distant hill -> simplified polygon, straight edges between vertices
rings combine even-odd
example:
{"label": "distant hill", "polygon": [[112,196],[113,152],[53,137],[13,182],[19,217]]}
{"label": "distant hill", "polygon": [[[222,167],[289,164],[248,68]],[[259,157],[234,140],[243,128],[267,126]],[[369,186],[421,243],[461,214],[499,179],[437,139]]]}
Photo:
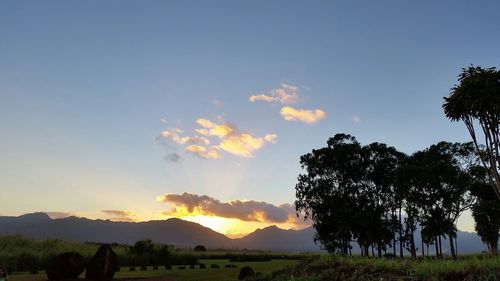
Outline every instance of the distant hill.
{"label": "distant hill", "polygon": [[[170,219],[142,222],[116,222],[108,220],[92,220],[84,218],[71,217],[58,219],[51,219],[46,213],[34,213],[15,217],[0,216],[0,235],[9,235],[18,234],[29,238],[42,239],[53,238],[83,242],[88,241],[108,243],[116,242],[126,244],[132,244],[141,239],[151,239],[156,242],[179,246],[192,247],[199,244],[212,248],[239,248],[281,251],[321,251],[320,246],[316,245],[313,239],[315,230],[311,227],[300,230],[287,230],[272,226],[257,230],[241,238],[233,239],[195,223],[174,218]],[[477,234],[459,231],[458,236],[459,254],[480,252],[486,249]],[[446,239],[443,243],[443,252],[449,251]],[[353,242],[353,253],[359,253],[359,247]],[[416,246],[420,248],[420,236],[416,235]],[[433,251],[432,245],[429,251]]]}
{"label": "distant hill", "polygon": [[232,240],[224,235],[195,223],[173,218],[172,219],[134,223],[132,222],[116,222],[108,220],[92,220],[84,218],[71,217],[58,219],[52,219],[44,213],[35,213],[14,217],[0,217],[0,235],[19,234],[26,237],[38,239],[53,238],[85,242],[90,241],[108,243],[114,242],[126,244],[132,244],[141,239],[151,239],[157,242],[173,244],[180,246],[189,246],[201,244],[211,247],[231,247]]}
{"label": "distant hill", "polygon": [[263,249],[279,251],[295,250],[296,251],[319,251],[320,247],[315,243],[313,238],[315,233],[314,227],[310,227],[300,230],[284,230],[273,225],[263,229],[259,229],[239,239],[234,239],[235,244],[240,248],[255,249]]}

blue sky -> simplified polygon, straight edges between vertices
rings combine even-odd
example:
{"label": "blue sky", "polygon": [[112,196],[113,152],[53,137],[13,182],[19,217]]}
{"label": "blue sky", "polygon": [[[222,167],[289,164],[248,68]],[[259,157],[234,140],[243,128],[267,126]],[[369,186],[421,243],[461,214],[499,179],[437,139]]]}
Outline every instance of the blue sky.
{"label": "blue sky", "polygon": [[[441,140],[468,141],[468,136],[462,124],[452,124],[444,117],[441,107],[461,68],[470,65],[499,66],[500,26],[498,19],[499,1],[146,1],[16,1],[0,2],[0,190],[0,215],[14,215],[35,211],[65,212],[93,217],[107,217],[101,210],[125,210],[137,220],[163,217],[170,206],[156,199],[160,195],[189,193],[208,196],[223,203],[240,199],[266,202],[274,206],[293,202],[300,155],[324,145],[328,137],[340,132],[352,134],[362,143],[385,142],[409,154]],[[203,159],[185,151],[187,144],[180,145],[167,138],[160,138],[169,145],[158,144],[162,131],[179,128],[184,136],[194,136],[200,118],[238,128],[238,135],[247,134],[264,143],[251,153],[253,157],[241,157],[218,147],[219,159]],[[322,110],[327,116],[313,124],[285,120],[279,111],[285,106],[307,110]],[[253,95],[271,95],[282,83],[293,87],[300,100],[291,104],[248,100]],[[176,163],[163,158],[174,152],[184,159]],[[211,136],[211,142],[216,146],[228,139]],[[276,135],[275,143],[262,140],[268,134]],[[470,219],[466,219],[461,228],[472,230]]]}

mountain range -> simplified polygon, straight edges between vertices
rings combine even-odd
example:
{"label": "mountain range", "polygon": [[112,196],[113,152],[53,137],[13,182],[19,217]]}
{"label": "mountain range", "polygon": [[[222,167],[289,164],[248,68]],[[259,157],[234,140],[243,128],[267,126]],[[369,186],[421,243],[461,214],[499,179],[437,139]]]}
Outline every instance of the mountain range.
{"label": "mountain range", "polygon": [[[310,227],[300,230],[287,230],[272,226],[257,230],[241,238],[232,239],[211,229],[195,223],[176,218],[143,222],[119,222],[107,220],[93,220],[85,218],[71,217],[56,219],[51,219],[46,213],[33,213],[15,217],[11,216],[0,216],[0,235],[21,235],[25,237],[37,239],[59,239],[83,242],[88,241],[106,243],[134,244],[137,240],[150,239],[156,242],[183,247],[192,247],[196,245],[204,245],[209,248],[270,250],[277,251],[301,251],[314,252],[321,251],[320,246],[315,243],[313,238],[315,233],[314,227]],[[476,233],[458,231],[459,253],[471,253],[484,251],[485,247]],[[353,253],[359,253],[359,248],[353,243]],[[420,238],[416,234],[416,246],[420,245]],[[445,253],[447,243],[443,243]]]}

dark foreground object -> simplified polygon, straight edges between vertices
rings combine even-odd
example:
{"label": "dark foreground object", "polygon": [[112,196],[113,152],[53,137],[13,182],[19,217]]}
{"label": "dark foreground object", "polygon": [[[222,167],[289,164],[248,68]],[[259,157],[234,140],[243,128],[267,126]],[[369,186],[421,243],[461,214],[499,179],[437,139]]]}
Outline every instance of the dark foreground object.
{"label": "dark foreground object", "polygon": [[80,254],[73,252],[67,252],[69,253],[64,253],[57,256],[51,261],[46,270],[47,276],[49,280],[64,280],[77,278],[84,270],[84,262],[83,258]]}
{"label": "dark foreground object", "polygon": [[100,246],[96,253],[89,262],[86,269],[85,279],[95,281],[108,281],[112,280],[114,275],[117,270],[118,266],[118,260],[117,256],[109,245],[105,244],[105,245]]}
{"label": "dark foreground object", "polygon": [[253,270],[250,266],[243,266],[240,271],[238,276],[238,280],[246,280],[246,279],[255,277],[255,274]]}

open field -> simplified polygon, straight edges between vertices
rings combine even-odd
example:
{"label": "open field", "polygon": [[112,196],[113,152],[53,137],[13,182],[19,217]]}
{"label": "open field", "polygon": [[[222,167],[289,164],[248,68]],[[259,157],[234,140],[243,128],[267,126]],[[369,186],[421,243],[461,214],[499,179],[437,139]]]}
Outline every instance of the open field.
{"label": "open field", "polygon": [[[268,274],[276,270],[282,269],[288,266],[298,263],[298,260],[275,260],[264,262],[229,262],[229,260],[200,260],[200,262],[207,265],[207,269],[201,269],[197,265],[195,269],[189,269],[189,266],[185,266],[187,269],[179,269],[179,266],[174,266],[171,270],[167,270],[162,267],[157,270],[153,270],[150,266],[147,271],[140,271],[138,266],[135,271],[128,271],[129,267],[122,267],[120,272],[115,273],[115,279],[130,278],[143,278],[166,277],[170,277],[177,281],[232,281],[237,279],[237,276],[241,267],[249,265],[257,272]],[[11,281],[39,281],[46,280],[46,275],[43,273],[33,275],[25,273],[19,273],[11,276]],[[237,268],[225,268],[223,267],[228,264],[232,264],[237,266]],[[213,264],[217,264],[221,268],[209,268]]]}

